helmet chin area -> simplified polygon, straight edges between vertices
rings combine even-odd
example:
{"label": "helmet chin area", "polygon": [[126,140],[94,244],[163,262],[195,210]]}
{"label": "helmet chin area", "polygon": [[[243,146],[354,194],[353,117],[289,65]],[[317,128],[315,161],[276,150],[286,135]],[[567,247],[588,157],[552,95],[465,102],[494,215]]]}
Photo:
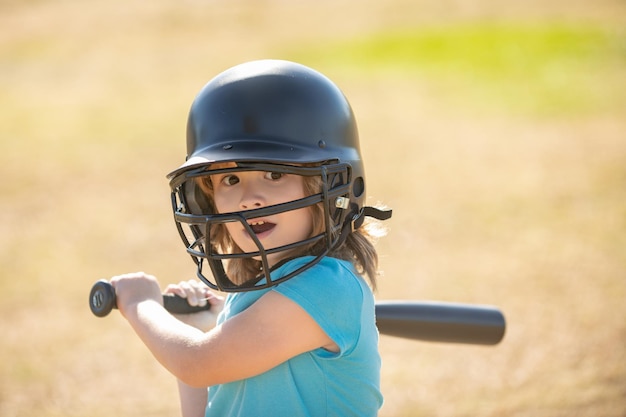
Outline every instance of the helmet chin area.
{"label": "helmet chin area", "polygon": [[[344,225],[350,228],[351,212],[348,202],[350,197],[350,166],[346,164],[336,164],[307,167],[259,163],[238,163],[236,168],[211,170],[206,166],[187,171],[172,179],[172,204],[176,226],[187,252],[196,264],[198,277],[212,289],[225,292],[239,292],[267,288],[291,278],[316,264],[339,243]],[[256,209],[227,213],[215,213],[200,191],[196,179],[203,176],[227,172],[247,171],[279,172],[307,176],[321,176],[321,192],[296,200]],[[322,232],[302,240],[271,248],[266,248],[253,230],[251,219],[266,217],[294,210],[317,206],[322,207]],[[230,223],[236,223],[247,232],[255,248],[247,253],[236,247],[224,247],[217,237],[226,233],[226,226]],[[272,271],[290,259],[305,255],[313,255],[313,260],[281,277],[273,276]],[[259,266],[257,270],[233,277],[227,273],[228,262],[236,262]]]}

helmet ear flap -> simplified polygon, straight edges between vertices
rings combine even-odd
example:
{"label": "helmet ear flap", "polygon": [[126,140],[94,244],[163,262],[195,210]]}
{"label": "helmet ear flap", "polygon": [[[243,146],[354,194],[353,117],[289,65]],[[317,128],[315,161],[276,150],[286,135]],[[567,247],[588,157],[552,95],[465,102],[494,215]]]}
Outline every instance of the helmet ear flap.
{"label": "helmet ear flap", "polygon": [[194,180],[188,180],[181,185],[184,201],[185,211],[190,214],[213,214],[215,211],[212,203],[210,199]]}

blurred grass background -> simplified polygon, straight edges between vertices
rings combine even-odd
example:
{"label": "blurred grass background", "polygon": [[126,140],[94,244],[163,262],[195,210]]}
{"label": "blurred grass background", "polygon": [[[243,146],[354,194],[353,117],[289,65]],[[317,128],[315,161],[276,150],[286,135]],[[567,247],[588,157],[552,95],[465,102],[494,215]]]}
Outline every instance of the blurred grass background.
{"label": "blurred grass background", "polygon": [[499,346],[485,347],[421,343],[382,337],[384,407],[380,416],[625,416],[626,404],[626,81],[626,4],[619,0],[528,2],[393,0],[387,2],[250,0],[178,1],[0,1],[0,173],[0,289],[4,297],[0,307],[0,416],[167,416],[179,413],[174,380],[156,364],[120,317],[115,314],[104,320],[90,316],[86,295],[96,279],[139,269],[158,275],[164,284],[192,277],[195,271],[174,230],[165,174],[183,161],[186,113],[196,92],[215,74],[239,62],[261,58],[293,59],[324,72],[346,92],[358,117],[371,203],[382,202],[395,209],[389,233],[379,244],[383,271],[378,298],[438,300],[499,305],[508,319],[507,335]]}

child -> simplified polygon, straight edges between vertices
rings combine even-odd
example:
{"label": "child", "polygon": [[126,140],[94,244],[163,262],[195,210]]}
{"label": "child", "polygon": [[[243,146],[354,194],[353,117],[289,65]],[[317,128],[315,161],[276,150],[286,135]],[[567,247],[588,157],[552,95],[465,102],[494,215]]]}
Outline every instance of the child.
{"label": "child", "polygon": [[211,80],[200,92],[191,107],[187,126],[187,161],[169,175],[175,219],[180,236],[197,266],[197,276],[211,289],[229,293],[224,299],[191,281],[168,287],[167,291],[186,297],[191,304],[205,303],[207,297],[213,311],[222,309],[215,327],[205,332],[180,321],[191,323],[193,315],[175,318],[162,308],[162,297],[156,278],[139,272],[112,278],[119,309],[159,362],[178,378],[183,416],[375,416],[383,403],[379,385],[380,368],[372,291],[376,285],[377,256],[365,216],[386,220],[391,213],[364,206],[365,184],[356,124],[349,104],[339,89],[326,77],[304,66],[286,61],[263,60],[246,63],[229,69]]}

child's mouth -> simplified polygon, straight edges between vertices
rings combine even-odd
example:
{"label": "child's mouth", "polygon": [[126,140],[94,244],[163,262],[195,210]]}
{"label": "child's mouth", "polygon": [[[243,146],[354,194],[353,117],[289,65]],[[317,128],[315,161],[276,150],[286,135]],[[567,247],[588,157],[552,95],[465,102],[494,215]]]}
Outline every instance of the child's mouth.
{"label": "child's mouth", "polygon": [[277,226],[273,223],[262,221],[257,221],[255,222],[250,222],[249,224],[255,234],[261,234],[270,230]]}

